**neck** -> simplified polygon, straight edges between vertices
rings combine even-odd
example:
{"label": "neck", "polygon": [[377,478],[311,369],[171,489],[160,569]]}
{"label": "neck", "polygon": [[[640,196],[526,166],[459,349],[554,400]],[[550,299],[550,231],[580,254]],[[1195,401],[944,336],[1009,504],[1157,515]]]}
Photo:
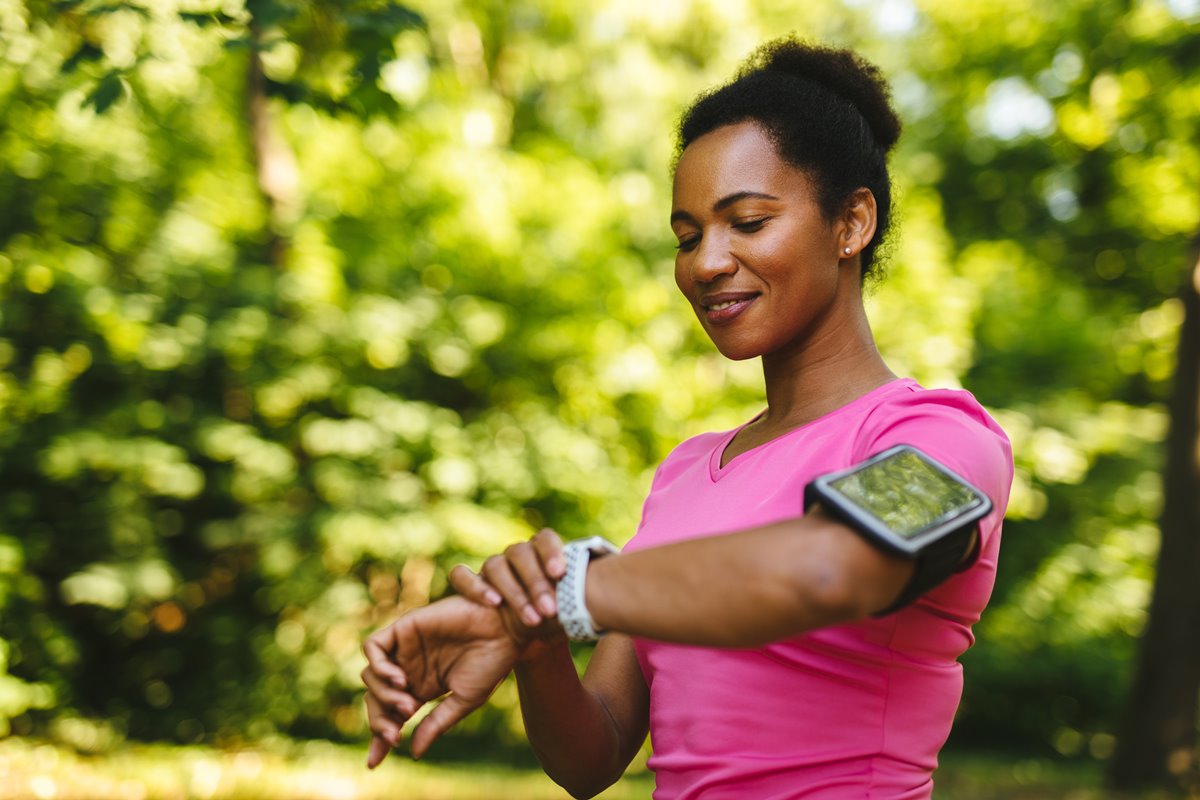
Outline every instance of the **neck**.
{"label": "neck", "polygon": [[849,313],[834,316],[803,343],[785,350],[762,356],[768,409],[763,420],[772,429],[790,429],[819,418],[895,378],[878,351],[862,305],[860,300],[852,305]]}

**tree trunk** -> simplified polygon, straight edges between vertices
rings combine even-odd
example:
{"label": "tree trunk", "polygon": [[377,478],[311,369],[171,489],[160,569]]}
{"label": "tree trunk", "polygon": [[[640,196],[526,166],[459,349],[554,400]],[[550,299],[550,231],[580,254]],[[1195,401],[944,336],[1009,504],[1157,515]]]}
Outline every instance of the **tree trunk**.
{"label": "tree trunk", "polygon": [[270,231],[272,238],[269,250],[271,262],[281,268],[286,262],[289,241],[288,230],[303,212],[300,188],[300,174],[295,156],[286,140],[276,126],[272,116],[260,52],[263,42],[262,29],[255,19],[249,25],[251,44],[247,69],[245,105],[252,155],[258,187],[268,210]]}
{"label": "tree trunk", "polygon": [[1164,503],[1161,519],[1161,547],[1149,616],[1141,642],[1136,672],[1107,778],[1114,788],[1131,788],[1150,785],[1176,787],[1195,784],[1197,777],[1197,712],[1200,701],[1200,235],[1193,251],[1193,264],[1180,292],[1185,312],[1178,343],[1175,380],[1169,402],[1170,424],[1163,481]]}

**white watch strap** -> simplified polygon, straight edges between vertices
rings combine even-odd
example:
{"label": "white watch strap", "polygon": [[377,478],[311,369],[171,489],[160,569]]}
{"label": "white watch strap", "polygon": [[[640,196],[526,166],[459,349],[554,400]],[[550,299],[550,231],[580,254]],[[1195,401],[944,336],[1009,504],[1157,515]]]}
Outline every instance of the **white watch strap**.
{"label": "white watch strap", "polygon": [[597,630],[585,604],[585,582],[588,563],[592,558],[619,552],[614,545],[601,537],[594,536],[570,542],[564,546],[563,553],[566,566],[564,575],[556,585],[556,597],[558,608],[558,617],[569,639],[577,641],[597,641],[604,633]]}

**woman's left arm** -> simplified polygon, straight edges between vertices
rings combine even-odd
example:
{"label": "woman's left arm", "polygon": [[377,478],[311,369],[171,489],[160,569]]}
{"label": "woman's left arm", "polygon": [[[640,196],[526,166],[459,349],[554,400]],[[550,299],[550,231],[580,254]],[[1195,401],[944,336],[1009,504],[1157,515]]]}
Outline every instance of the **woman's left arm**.
{"label": "woman's left arm", "polygon": [[889,607],[906,587],[915,569],[914,561],[889,554],[816,506],[803,517],[740,532],[706,537],[599,559],[588,565],[585,604],[598,628],[664,641],[718,647],[754,647],[821,627],[859,619]]}

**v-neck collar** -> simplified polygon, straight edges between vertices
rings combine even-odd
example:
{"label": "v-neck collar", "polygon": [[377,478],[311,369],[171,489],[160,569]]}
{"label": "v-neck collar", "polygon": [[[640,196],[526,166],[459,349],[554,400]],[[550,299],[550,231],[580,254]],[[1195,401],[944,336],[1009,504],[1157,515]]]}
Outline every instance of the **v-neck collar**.
{"label": "v-neck collar", "polygon": [[761,417],[765,411],[760,413],[745,423],[727,432],[715,443],[709,458],[709,478],[715,483],[730,472],[739,464],[758,454],[771,445],[786,439],[806,430],[812,426],[826,421],[876,397],[880,394],[904,386],[915,386],[916,380],[909,378],[896,378],[875,388],[863,395],[811,421],[783,433],[776,437],[736,455],[722,467],[721,461],[728,446],[743,429]]}

